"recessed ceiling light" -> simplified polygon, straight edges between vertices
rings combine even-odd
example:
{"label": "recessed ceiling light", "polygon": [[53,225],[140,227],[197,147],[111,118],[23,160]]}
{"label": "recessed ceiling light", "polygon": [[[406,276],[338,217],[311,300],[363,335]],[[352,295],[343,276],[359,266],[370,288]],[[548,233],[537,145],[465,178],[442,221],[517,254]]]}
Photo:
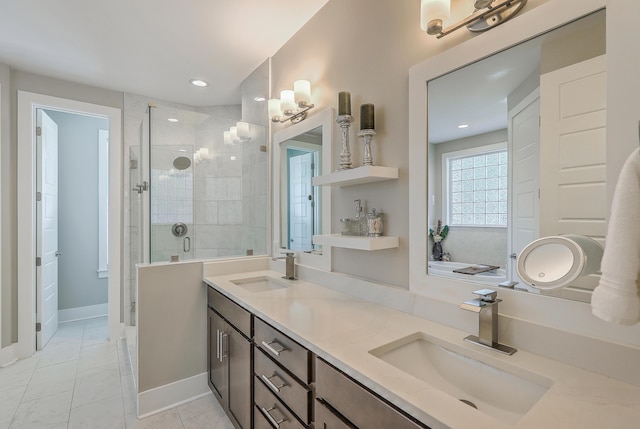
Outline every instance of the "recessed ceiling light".
{"label": "recessed ceiling light", "polygon": [[462,129],[467,128],[470,126],[467,124],[461,124],[457,126],[459,127],[457,128]]}
{"label": "recessed ceiling light", "polygon": [[254,101],[258,102],[262,102],[266,101],[266,98],[264,97],[256,97],[255,96]]}
{"label": "recessed ceiling light", "polygon": [[191,79],[190,82],[193,85],[199,87],[204,87],[208,86],[208,83],[202,80],[198,79]]}
{"label": "recessed ceiling light", "polygon": [[178,119],[176,118],[168,118],[168,121],[174,123],[178,122]]}
{"label": "recessed ceiling light", "polygon": [[238,159],[237,158],[236,156],[230,156],[230,160],[234,161]]}

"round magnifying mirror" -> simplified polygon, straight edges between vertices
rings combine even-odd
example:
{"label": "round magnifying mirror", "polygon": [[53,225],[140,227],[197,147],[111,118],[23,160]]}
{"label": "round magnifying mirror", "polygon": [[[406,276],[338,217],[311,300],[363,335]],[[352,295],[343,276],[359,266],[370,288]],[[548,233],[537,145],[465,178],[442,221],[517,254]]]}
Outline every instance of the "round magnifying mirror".
{"label": "round magnifying mirror", "polygon": [[565,235],[567,236],[554,236],[544,237],[534,241],[525,247],[518,257],[517,266],[517,272],[523,282],[532,287],[543,290],[557,289],[569,285],[579,277],[593,274],[599,271],[603,252],[602,246],[594,240],[583,236]]}

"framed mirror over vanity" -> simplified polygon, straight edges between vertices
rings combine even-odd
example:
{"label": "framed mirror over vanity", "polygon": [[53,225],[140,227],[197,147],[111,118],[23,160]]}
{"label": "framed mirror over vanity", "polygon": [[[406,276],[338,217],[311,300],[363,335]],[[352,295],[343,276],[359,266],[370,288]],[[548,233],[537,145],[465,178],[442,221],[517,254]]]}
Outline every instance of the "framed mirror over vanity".
{"label": "framed mirror over vanity", "polygon": [[[459,286],[499,288],[507,287],[589,303],[592,289],[598,284],[598,276],[585,277],[562,289],[540,291],[524,284],[516,272],[516,257],[525,246],[539,237],[572,234],[589,237],[604,245],[609,201],[615,185],[607,180],[607,154],[615,149],[607,146],[606,12],[602,5],[572,2],[565,9],[551,18],[535,19],[535,10],[525,14],[519,29],[501,34],[498,28],[447,51],[412,68],[410,72],[410,117],[411,229],[416,232],[411,242],[412,289],[431,289],[431,296]],[[441,244],[444,258],[433,254],[433,233],[439,220],[449,231]]]}
{"label": "framed mirror over vanity", "polygon": [[275,258],[282,248],[296,252],[297,263],[329,271],[331,259],[331,247],[312,244],[312,237],[331,230],[331,187],[312,186],[312,178],[330,173],[332,166],[331,138],[333,133],[334,115],[333,109],[327,109],[289,126],[275,133],[273,141],[273,223],[273,251]]}

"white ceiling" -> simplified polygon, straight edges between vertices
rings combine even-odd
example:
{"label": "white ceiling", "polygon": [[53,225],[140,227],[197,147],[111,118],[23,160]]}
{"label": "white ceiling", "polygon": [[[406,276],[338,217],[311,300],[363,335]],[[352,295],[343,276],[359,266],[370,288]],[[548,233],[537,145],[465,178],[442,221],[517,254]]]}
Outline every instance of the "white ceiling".
{"label": "white ceiling", "polygon": [[[279,50],[328,0],[287,1],[283,0],[192,0],[173,1],[139,0],[0,0],[0,61],[16,69],[109,89],[133,93],[194,106],[236,104],[240,102],[239,84],[259,65]],[[211,84],[206,88],[195,88],[188,81],[192,78],[203,79]]]}

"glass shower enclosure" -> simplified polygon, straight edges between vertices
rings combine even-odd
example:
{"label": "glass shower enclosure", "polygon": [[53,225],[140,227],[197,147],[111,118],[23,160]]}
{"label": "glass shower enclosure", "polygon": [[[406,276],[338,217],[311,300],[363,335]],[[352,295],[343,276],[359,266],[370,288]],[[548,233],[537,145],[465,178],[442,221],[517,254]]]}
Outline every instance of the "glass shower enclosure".
{"label": "glass shower enclosure", "polygon": [[[250,124],[250,138],[225,144],[223,133],[239,119],[240,109],[236,106],[221,106],[189,110],[169,105],[163,106],[149,106],[139,126],[139,144],[132,145],[129,150],[129,192],[130,280],[135,281],[135,265],[139,263],[169,262],[267,254],[268,196],[268,162],[265,126]],[[132,314],[135,310],[135,286],[131,290]]]}

